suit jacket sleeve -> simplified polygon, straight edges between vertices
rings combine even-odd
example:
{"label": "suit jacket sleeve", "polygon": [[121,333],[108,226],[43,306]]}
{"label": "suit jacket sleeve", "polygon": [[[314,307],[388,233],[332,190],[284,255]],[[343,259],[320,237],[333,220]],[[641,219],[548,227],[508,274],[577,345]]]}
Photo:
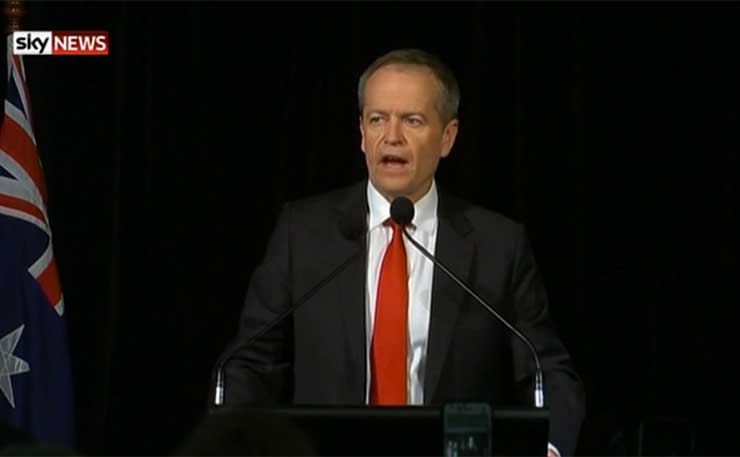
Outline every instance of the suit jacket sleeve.
{"label": "suit jacket sleeve", "polygon": [[226,360],[224,367],[224,404],[229,405],[259,404],[264,405],[288,402],[292,394],[292,322],[290,316],[250,344],[246,342],[291,306],[290,250],[290,220],[291,208],[288,203],[283,209],[267,247],[264,259],[252,275],[239,324],[238,334],[224,354],[234,351]]}
{"label": "suit jacket sleeve", "polygon": [[[538,353],[543,371],[545,390],[545,404],[550,410],[550,442],[556,446],[562,455],[572,455],[576,448],[578,436],[585,412],[585,395],[581,381],[574,369],[569,354],[556,333],[548,313],[548,300],[543,281],[540,277],[534,257],[524,230],[521,226],[514,261],[512,280],[512,296],[514,303],[515,324],[531,341]],[[533,377],[535,366],[531,353],[521,340],[515,337],[512,341],[515,380],[529,396],[529,401],[533,402]]]}

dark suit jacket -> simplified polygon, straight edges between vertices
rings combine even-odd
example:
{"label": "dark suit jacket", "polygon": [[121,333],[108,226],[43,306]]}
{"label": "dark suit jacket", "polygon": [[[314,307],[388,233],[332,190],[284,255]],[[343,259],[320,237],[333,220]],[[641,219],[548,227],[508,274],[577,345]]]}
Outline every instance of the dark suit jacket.
{"label": "dark suit jacket", "polygon": [[[366,385],[366,331],[365,320],[366,272],[366,180],[349,188],[286,205],[279,218],[262,264],[255,270],[249,286],[238,335],[233,344],[243,346],[235,350],[225,367],[225,404],[230,405],[247,403],[364,404]],[[564,455],[573,453],[584,412],[583,387],[548,317],[548,300],[522,226],[490,211],[469,204],[439,190],[437,257],[529,338],[540,355],[545,381],[545,401],[551,412],[550,440]],[[525,345],[440,271],[435,268],[424,384],[425,403],[433,405],[455,400],[489,401],[494,405],[532,406],[532,381],[535,364]],[[305,299],[293,315],[245,349],[244,342],[278,314]]]}

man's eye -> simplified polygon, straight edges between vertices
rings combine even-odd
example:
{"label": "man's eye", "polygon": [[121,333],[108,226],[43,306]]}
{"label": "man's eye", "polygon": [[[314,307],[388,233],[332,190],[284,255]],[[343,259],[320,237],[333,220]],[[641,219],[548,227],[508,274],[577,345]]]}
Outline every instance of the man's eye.
{"label": "man's eye", "polygon": [[407,118],[407,123],[408,123],[413,126],[419,126],[423,124],[422,120],[418,118]]}
{"label": "man's eye", "polygon": [[380,116],[370,116],[369,119],[369,123],[372,124],[376,124],[380,122],[381,118]]}

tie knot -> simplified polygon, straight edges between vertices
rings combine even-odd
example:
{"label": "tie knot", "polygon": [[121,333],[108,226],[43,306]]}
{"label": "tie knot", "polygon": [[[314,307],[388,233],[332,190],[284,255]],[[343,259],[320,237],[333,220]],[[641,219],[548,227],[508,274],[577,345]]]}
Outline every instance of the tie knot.
{"label": "tie knot", "polygon": [[387,227],[391,227],[393,229],[394,233],[396,233],[400,227],[397,223],[396,223],[390,218],[389,218],[385,220],[383,224]]}

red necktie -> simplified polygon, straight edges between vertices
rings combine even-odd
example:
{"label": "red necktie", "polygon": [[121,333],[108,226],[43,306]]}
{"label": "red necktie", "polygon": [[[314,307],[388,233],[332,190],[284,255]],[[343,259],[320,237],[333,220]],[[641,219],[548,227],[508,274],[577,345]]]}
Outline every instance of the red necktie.
{"label": "red necktie", "polygon": [[393,237],[387,248],[382,261],[378,284],[373,335],[371,346],[371,376],[370,403],[380,405],[406,405],[407,338],[408,279],[406,255],[401,228],[388,219],[384,224],[393,228]]}

